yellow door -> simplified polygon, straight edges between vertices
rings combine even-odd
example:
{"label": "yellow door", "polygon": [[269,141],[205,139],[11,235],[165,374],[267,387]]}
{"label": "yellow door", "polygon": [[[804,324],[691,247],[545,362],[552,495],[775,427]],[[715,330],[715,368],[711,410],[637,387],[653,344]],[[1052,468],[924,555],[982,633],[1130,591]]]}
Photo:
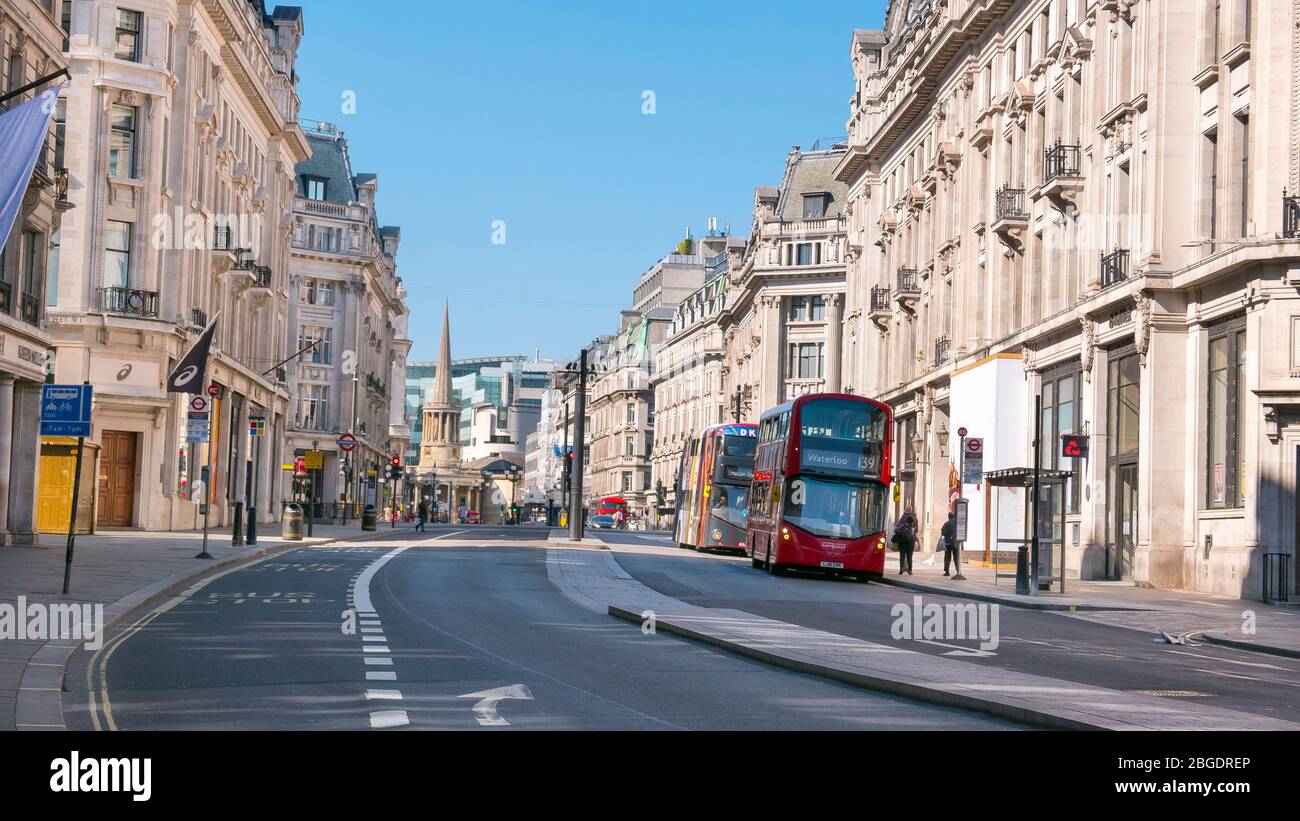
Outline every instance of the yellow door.
{"label": "yellow door", "polygon": [[[36,517],[36,530],[43,533],[67,533],[75,472],[76,452],[75,445],[42,442],[41,448]],[[95,471],[95,451],[88,442],[82,468],[81,514],[78,518],[78,533],[92,533],[94,479]]]}

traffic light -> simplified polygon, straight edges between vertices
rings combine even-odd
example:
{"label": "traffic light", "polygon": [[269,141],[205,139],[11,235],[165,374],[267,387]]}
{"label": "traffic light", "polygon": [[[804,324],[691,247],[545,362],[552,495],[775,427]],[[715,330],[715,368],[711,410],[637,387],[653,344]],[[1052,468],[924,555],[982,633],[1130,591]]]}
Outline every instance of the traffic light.
{"label": "traffic light", "polygon": [[390,458],[389,474],[389,478],[393,480],[397,480],[401,478],[403,474],[400,455],[395,455]]}

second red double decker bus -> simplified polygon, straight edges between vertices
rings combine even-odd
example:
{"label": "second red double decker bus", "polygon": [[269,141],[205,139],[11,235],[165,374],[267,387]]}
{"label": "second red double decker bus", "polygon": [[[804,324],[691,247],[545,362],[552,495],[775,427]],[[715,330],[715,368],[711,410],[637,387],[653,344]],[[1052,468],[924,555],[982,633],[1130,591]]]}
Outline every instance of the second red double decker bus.
{"label": "second red double decker bus", "polygon": [[888,405],[862,397],[844,394],[808,394],[767,411],[761,417],[745,550],[754,566],[778,574],[791,567],[850,574],[862,580],[883,575],[885,556],[885,521],[889,495],[892,413]]}

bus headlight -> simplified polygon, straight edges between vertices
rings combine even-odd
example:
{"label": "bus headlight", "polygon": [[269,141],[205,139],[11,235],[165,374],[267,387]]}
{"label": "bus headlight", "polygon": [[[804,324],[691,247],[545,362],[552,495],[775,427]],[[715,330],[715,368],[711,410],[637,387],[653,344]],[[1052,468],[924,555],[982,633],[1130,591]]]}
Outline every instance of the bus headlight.
{"label": "bus headlight", "polygon": [[711,534],[714,541],[721,542],[722,540],[722,531],[719,529],[714,529]]}
{"label": "bus headlight", "polygon": [[790,539],[790,534],[788,528],[782,527],[782,533],[783,539],[788,540]]}
{"label": "bus headlight", "polygon": [[883,536],[878,539],[876,547],[877,550],[884,550],[885,541]]}

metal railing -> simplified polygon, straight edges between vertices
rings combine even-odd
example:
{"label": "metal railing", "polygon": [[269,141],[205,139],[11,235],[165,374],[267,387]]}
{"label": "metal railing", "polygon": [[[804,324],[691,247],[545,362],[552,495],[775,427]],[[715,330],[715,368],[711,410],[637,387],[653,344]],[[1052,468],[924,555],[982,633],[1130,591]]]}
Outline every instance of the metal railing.
{"label": "metal railing", "polygon": [[935,365],[941,365],[949,361],[951,354],[951,339],[945,336],[936,340],[935,345]]}
{"label": "metal railing", "polygon": [[921,291],[920,284],[919,273],[916,269],[904,268],[899,268],[897,272],[897,291],[899,296],[919,296]]}
{"label": "metal railing", "polygon": [[1057,139],[1055,144],[1045,149],[1044,154],[1044,183],[1048,183],[1058,178],[1072,178],[1081,176],[1081,146],[1077,144],[1066,144]]}
{"label": "metal railing", "polygon": [[1109,254],[1100,254],[1100,265],[1101,287],[1105,288],[1124,281],[1128,278],[1129,270],[1129,250],[1117,248]]}
{"label": "metal railing", "polygon": [[233,230],[228,226],[214,226],[213,249],[219,251],[233,251],[234,247]]}
{"label": "metal railing", "polygon": [[206,312],[196,308],[192,308],[190,321],[193,326],[200,328],[206,328],[208,322],[208,318]]}
{"label": "metal railing", "polygon": [[1267,603],[1289,602],[1291,595],[1291,555],[1284,553],[1266,553],[1264,557],[1263,578],[1263,600]]}
{"label": "metal railing", "polygon": [[253,276],[255,281],[254,283],[255,287],[270,288],[272,272],[270,266],[254,265],[249,269]]}
{"label": "metal railing", "polygon": [[872,311],[890,311],[890,297],[891,293],[890,289],[883,287],[873,287],[871,290],[871,296],[870,307]]}
{"label": "metal railing", "polygon": [[706,275],[711,278],[721,274],[727,272],[728,268],[727,254],[724,252],[715,256],[707,258],[705,262]]}
{"label": "metal railing", "polygon": [[158,292],[122,287],[107,287],[99,289],[101,310],[105,312],[157,318],[158,314]]}
{"label": "metal railing", "polygon": [[995,192],[995,220],[1027,218],[1028,214],[1025,205],[1025,191],[1005,186]]}
{"label": "metal railing", "polygon": [[1283,237],[1288,238],[1300,238],[1300,196],[1289,196],[1284,188],[1283,205]]}

